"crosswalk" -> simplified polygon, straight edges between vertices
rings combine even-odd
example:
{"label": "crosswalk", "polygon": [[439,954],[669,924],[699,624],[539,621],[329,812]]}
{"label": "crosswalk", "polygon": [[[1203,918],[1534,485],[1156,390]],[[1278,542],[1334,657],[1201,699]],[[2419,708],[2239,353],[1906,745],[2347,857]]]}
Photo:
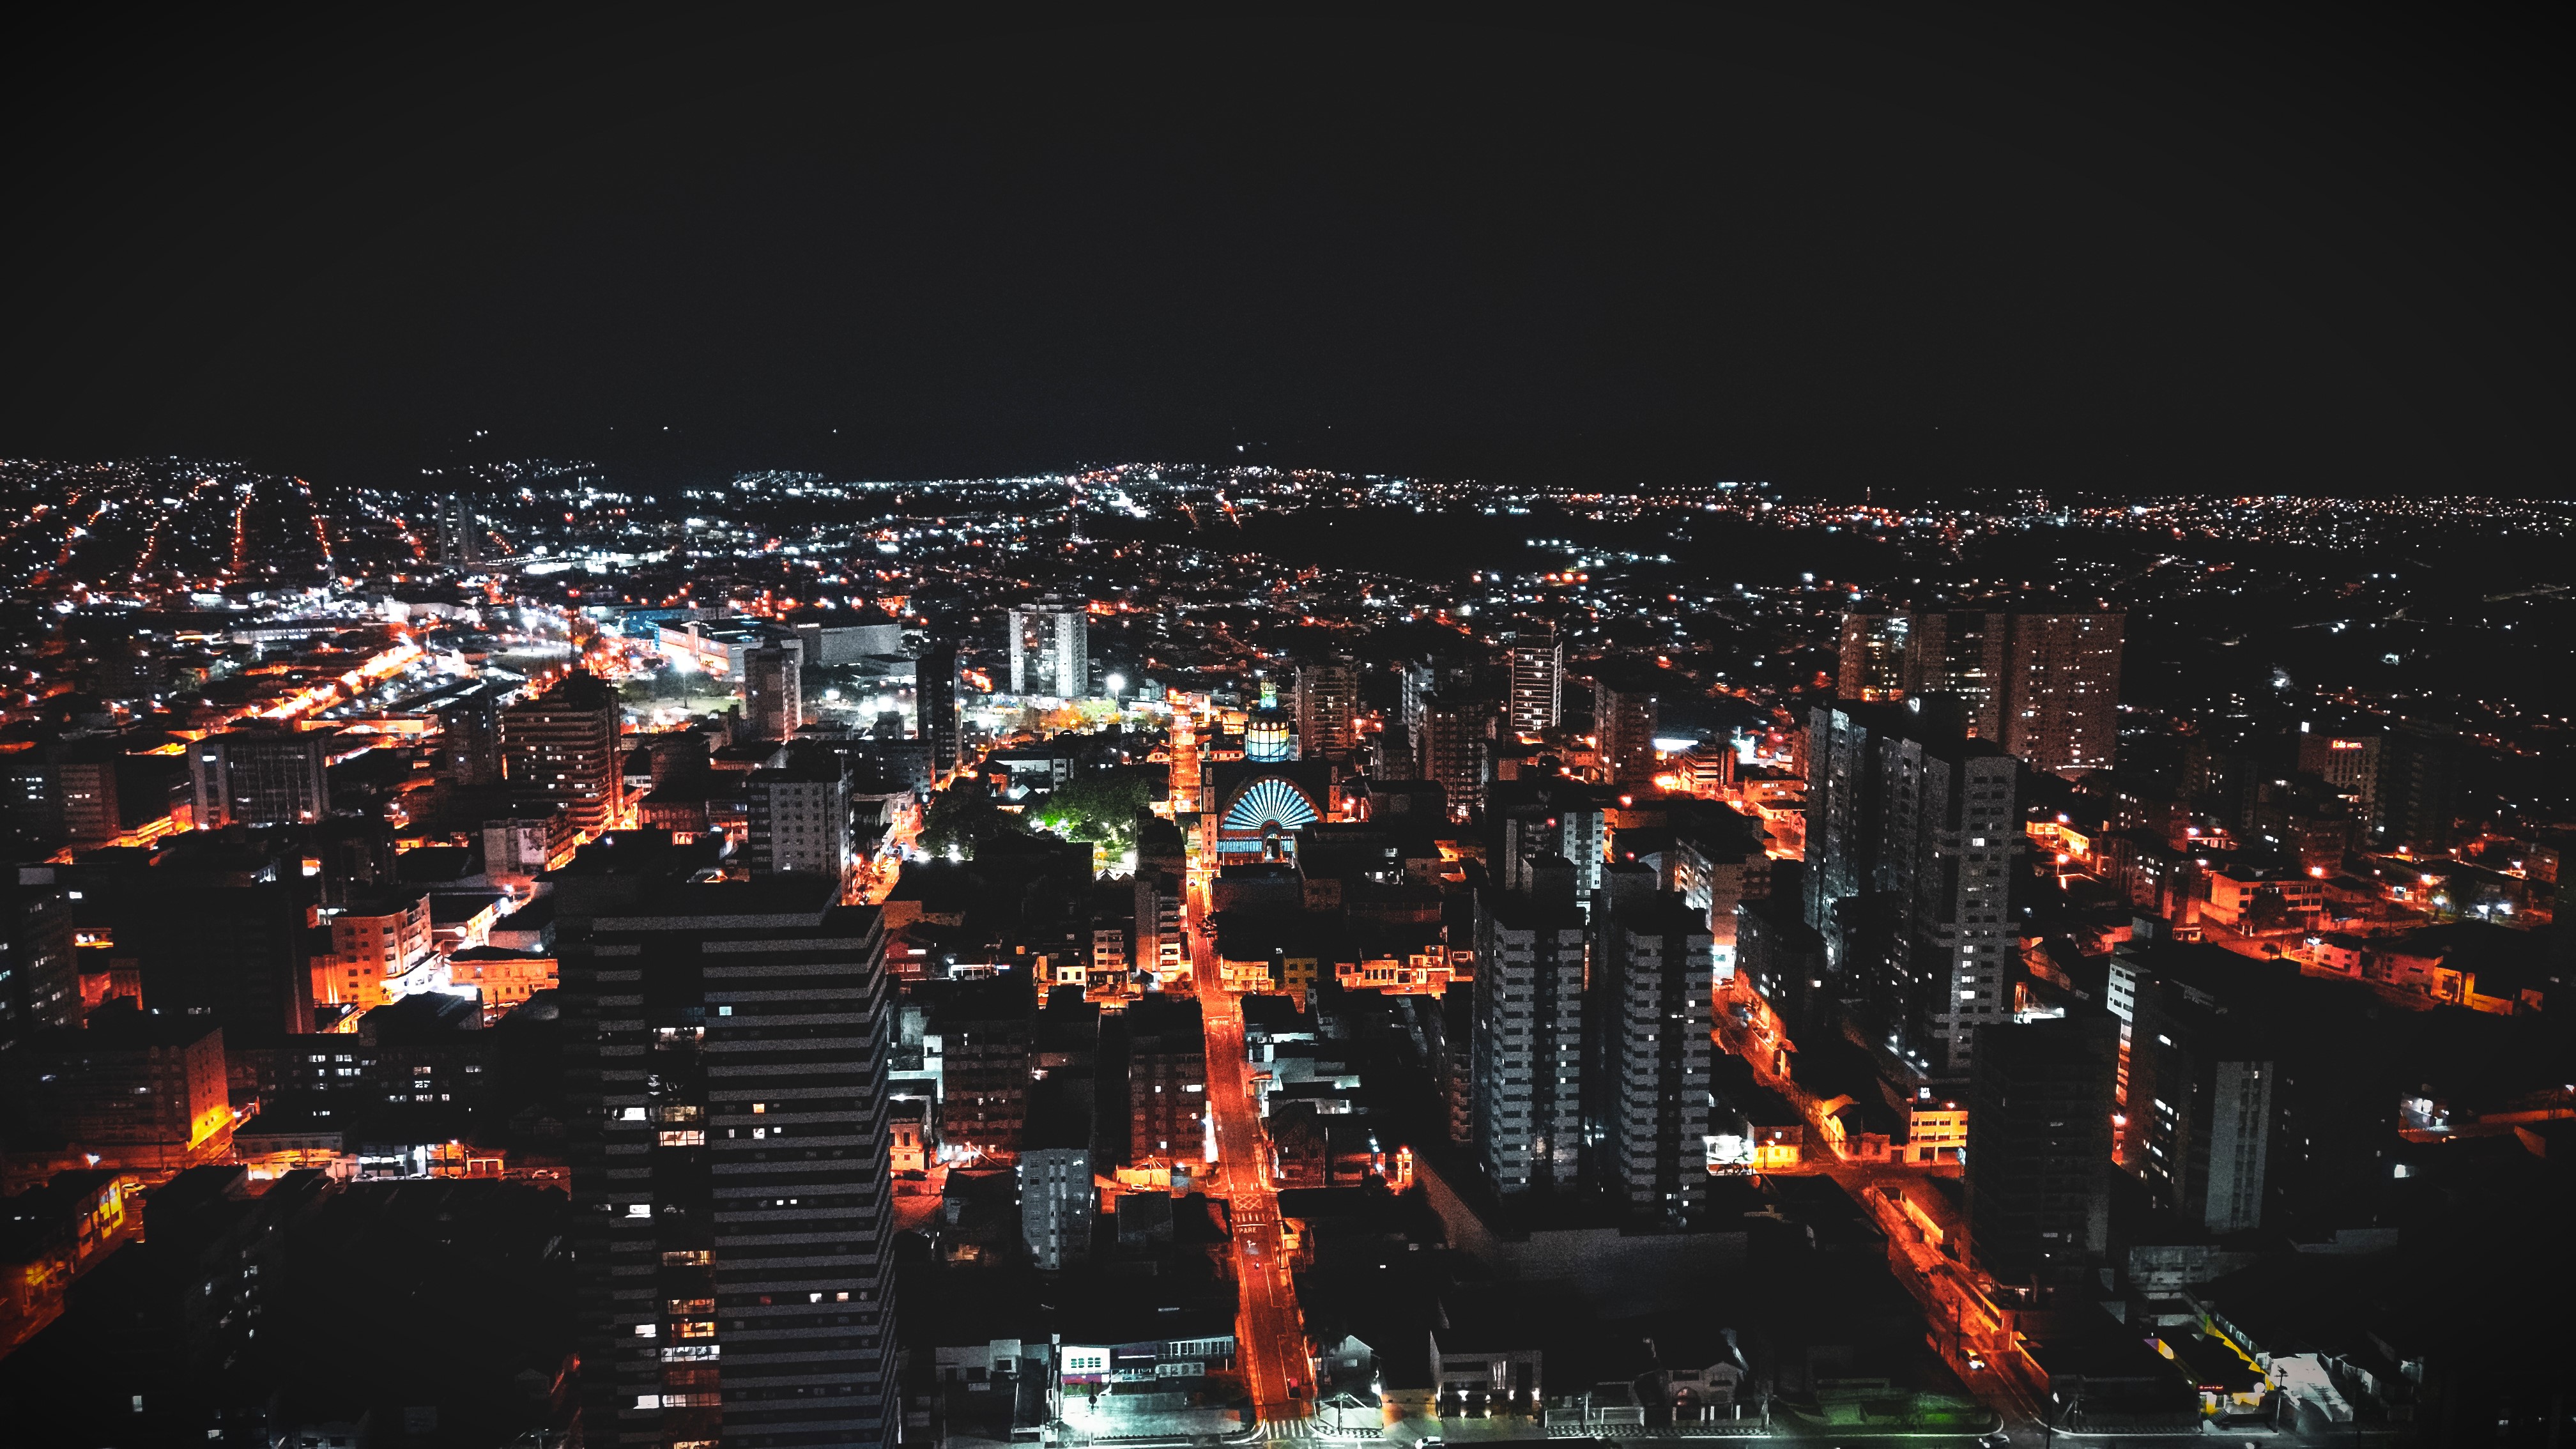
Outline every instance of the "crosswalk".
{"label": "crosswalk", "polygon": [[1315,1444],[1332,1443],[1348,1446],[1385,1441],[1379,1430],[1368,1428],[1334,1428],[1312,1418],[1264,1421],[1257,1426],[1259,1440],[1287,1444]]}
{"label": "crosswalk", "polygon": [[[1757,1419],[1685,1425],[1607,1425],[1595,1423],[1548,1424],[1540,1432],[1548,1439],[1599,1440],[1609,1442],[1769,1438],[1771,1431],[1765,1422]],[[1336,1428],[1312,1418],[1271,1420],[1258,1423],[1254,1438],[1230,1438],[1227,1443],[1254,1443],[1332,1445],[1347,1449],[1368,1445],[1401,1446],[1412,1444],[1411,1437],[1391,1436],[1376,1428]]]}

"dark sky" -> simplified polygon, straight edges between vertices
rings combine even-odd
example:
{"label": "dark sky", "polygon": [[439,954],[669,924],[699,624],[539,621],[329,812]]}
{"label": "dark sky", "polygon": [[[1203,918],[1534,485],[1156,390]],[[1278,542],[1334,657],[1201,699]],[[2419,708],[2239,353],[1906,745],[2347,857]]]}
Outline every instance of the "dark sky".
{"label": "dark sky", "polygon": [[2230,9],[1913,6],[1599,11],[1551,29],[1345,17],[1113,22],[611,26],[605,12],[536,28],[341,30],[100,16],[7,38],[6,378],[0,378],[0,453],[80,458],[184,451],[363,482],[461,454],[578,456],[681,472],[775,465],[875,477],[1046,470],[1094,460],[1235,458],[1549,482],[1768,478],[1795,490],[2572,491],[2566,52],[2539,22],[2333,8],[2255,20]]}

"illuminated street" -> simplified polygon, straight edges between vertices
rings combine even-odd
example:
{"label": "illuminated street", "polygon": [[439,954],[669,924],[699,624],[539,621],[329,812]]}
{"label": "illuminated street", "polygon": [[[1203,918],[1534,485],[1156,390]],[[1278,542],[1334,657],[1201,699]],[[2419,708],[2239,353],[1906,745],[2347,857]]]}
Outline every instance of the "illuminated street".
{"label": "illuminated street", "polygon": [[1311,1412],[1313,1387],[1303,1322],[1297,1306],[1291,1269],[1283,1250],[1276,1192],[1269,1180],[1269,1144],[1254,1103],[1250,1067],[1245,1055],[1240,1000],[1213,986],[1214,961],[1204,930],[1192,929],[1194,962],[1203,985],[1200,1000],[1206,1036],[1209,1092],[1220,1166],[1214,1188],[1228,1199],[1234,1242],[1234,1266],[1241,1294],[1239,1335],[1242,1369],[1261,1422],[1301,1421]]}

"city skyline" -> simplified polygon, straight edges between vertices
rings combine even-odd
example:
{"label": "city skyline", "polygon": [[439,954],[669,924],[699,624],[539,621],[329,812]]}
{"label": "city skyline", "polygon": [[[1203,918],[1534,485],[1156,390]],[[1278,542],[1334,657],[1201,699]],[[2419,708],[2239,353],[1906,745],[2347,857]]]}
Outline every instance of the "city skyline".
{"label": "city skyline", "polygon": [[2518,13],[2118,11],[1846,1],[1789,11],[804,13],[30,17],[0,52],[14,207],[0,247],[0,1195],[0,1440],[42,1449],[1526,1449],[1677,1444],[2552,1449],[2576,1437],[2576,922],[2559,918],[2576,829],[2576,459],[2558,42]]}

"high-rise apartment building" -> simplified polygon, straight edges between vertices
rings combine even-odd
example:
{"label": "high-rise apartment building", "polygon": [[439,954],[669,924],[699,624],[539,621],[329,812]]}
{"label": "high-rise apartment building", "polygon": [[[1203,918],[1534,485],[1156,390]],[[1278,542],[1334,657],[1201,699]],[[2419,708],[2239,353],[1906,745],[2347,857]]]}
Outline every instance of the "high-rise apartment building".
{"label": "high-rise apartment building", "polygon": [[753,739],[782,740],[792,737],[803,722],[801,679],[803,659],[803,641],[790,638],[747,650],[743,658],[744,725]]}
{"label": "high-rise apartment building", "polygon": [[1971,1067],[1977,1027],[2010,1020],[2009,963],[2017,940],[2008,905],[2016,858],[2027,845],[2020,821],[2021,764],[1990,742],[1966,738],[1938,698],[1901,705],[1821,704],[1811,712],[1805,919],[1825,940],[1844,992],[1863,1000],[1873,1043],[1913,1071],[1933,1078],[1958,1078]]}
{"label": "high-rise apartment building", "polygon": [[[1970,736],[1983,739],[2006,740],[2009,710],[2016,691],[2010,655],[2016,636],[2016,615],[2003,611],[1953,611],[1917,617],[1916,646],[1909,655],[1909,690],[1913,693],[1939,692],[1958,699]],[[2112,662],[2107,698],[2117,703],[2117,657]],[[2102,616],[2118,622],[2121,615]]]}
{"label": "high-rise apartment building", "polygon": [[40,1031],[73,1028],[80,1023],[83,1005],[72,909],[67,891],[51,882],[51,867],[23,867],[15,879],[0,882],[0,1053],[4,1053]]}
{"label": "high-rise apartment building", "polygon": [[1652,688],[1641,683],[1604,680],[1596,685],[1595,722],[1596,750],[1602,783],[1621,789],[1632,789],[1649,785],[1655,775],[1656,753],[1654,741],[1659,719],[1659,699]]}
{"label": "high-rise apartment building", "polygon": [[1933,693],[1955,697],[1969,736],[1996,741],[2039,770],[2073,774],[2109,766],[2116,757],[2118,692],[2125,616],[2117,612],[1950,611],[1844,615],[1840,637],[1838,693],[1846,702],[1887,702]]}
{"label": "high-rise apartment building", "polygon": [[[2303,721],[2298,727],[2298,768],[2326,782],[2326,789],[2365,805],[2377,785],[2380,771],[2380,736],[2359,733],[2312,729]],[[2366,809],[2361,817],[2371,817]]]}
{"label": "high-rise apartment building", "polygon": [[1702,1214],[1708,1194],[1707,1138],[1710,1131],[1713,940],[1704,915],[1689,908],[1675,893],[1656,890],[1656,871],[1640,863],[1609,865],[1589,922],[1590,982],[1585,1012],[1584,1113],[1594,1184],[1633,1217],[1688,1227]]}
{"label": "high-rise apartment building", "polygon": [[477,682],[440,701],[435,708],[438,722],[437,769],[442,778],[459,786],[480,787],[499,783],[503,777],[500,731],[500,690],[489,682]]}
{"label": "high-rise apartment building", "polygon": [[1881,614],[1846,612],[1841,619],[1836,696],[1853,702],[1882,702],[1902,698],[1908,691],[1907,669],[1912,621],[1905,613]]}
{"label": "high-rise apartment building", "polygon": [[1550,629],[1530,629],[1515,632],[1509,647],[1507,724],[1517,735],[1538,736],[1558,726],[1562,718],[1563,643]]}
{"label": "high-rise apartment building", "polygon": [[2383,849],[2406,848],[2419,855],[2439,855],[2450,851],[2459,841],[2462,752],[2458,739],[2445,729],[2402,723],[2380,736],[2372,798],[2372,843]]}
{"label": "high-rise apartment building", "polygon": [[2125,616],[2117,613],[2013,614],[2004,703],[2004,749],[2039,769],[2055,773],[2078,773],[2113,765],[2118,735],[2117,704]]}
{"label": "high-rise apartment building", "polygon": [[1491,710],[1488,702],[1465,694],[1434,693],[1421,700],[1417,737],[1416,767],[1420,778],[1442,786],[1453,817],[1462,818],[1482,797]]}
{"label": "high-rise apartment building", "polygon": [[567,923],[560,953],[567,1031],[566,1070],[585,1437],[592,1443],[645,1446],[705,1443],[890,1445],[898,1438],[887,1075],[893,1020],[876,909],[838,906],[822,882],[661,886]]}
{"label": "high-rise apartment building", "polygon": [[1723,982],[1732,975],[1737,937],[1737,908],[1744,902],[1766,900],[1772,890],[1773,862],[1766,849],[1760,820],[1723,807],[1710,806],[1675,821],[1671,847],[1665,852],[1665,878],[1686,904],[1703,916],[1714,939],[1716,977]]}
{"label": "high-rise apartment building", "polygon": [[1462,698],[1473,692],[1474,672],[1471,665],[1451,658],[1425,658],[1406,661],[1400,668],[1400,707],[1403,729],[1401,740],[1409,767],[1418,770],[1423,754],[1423,720],[1434,697]]}
{"label": "high-rise apartment building", "polygon": [[916,734],[928,751],[932,781],[944,781],[962,762],[963,746],[959,700],[959,654],[954,644],[933,644],[924,648],[915,665]]}
{"label": "high-rise apartment building", "polygon": [[1597,787],[1562,777],[1499,781],[1488,787],[1486,815],[1488,872],[1504,891],[1532,890],[1540,863],[1562,861],[1572,866],[1575,899],[1587,903],[1602,886],[1602,871],[1608,846],[1607,801]]}
{"label": "high-rise apartment building", "polygon": [[1489,1188],[1500,1196],[1573,1192],[1580,1182],[1583,1162],[1583,1075],[1586,952],[1585,917],[1576,902],[1571,864],[1543,861],[1529,891],[1490,890],[1478,896],[1472,1045],[1472,1146]]}
{"label": "high-rise apartment building", "polygon": [[2129,990],[2111,994],[2131,1011],[2125,1110],[2129,1133],[2121,1161],[2146,1183],[2153,1200],[2194,1228],[2219,1235],[2263,1226],[2266,1184],[2282,1070],[2265,1038],[2269,1023],[2248,1019],[2212,995],[2181,981],[2158,976],[2144,954],[2117,959],[2111,970],[2128,975]]}
{"label": "high-rise apartment building", "polygon": [[1017,1159],[1023,1247],[1032,1266],[1051,1273],[1088,1261],[1093,1228],[1098,1216],[1098,1196],[1093,1169],[1090,1076],[1041,1081],[1032,1089],[1025,1143]]}
{"label": "high-rise apartment building", "polygon": [[843,883],[857,864],[852,844],[853,818],[850,784],[840,758],[823,751],[791,747],[771,763],[749,773],[743,785],[749,808],[746,850],[750,872],[754,877],[793,874],[816,876]]}
{"label": "high-rise apartment building", "polygon": [[1012,1157],[1020,1151],[1027,1117],[1037,984],[1028,972],[1011,972],[980,980],[951,981],[933,1003],[929,1023],[941,1038],[943,1055],[940,1131],[944,1141],[992,1157]]}
{"label": "high-rise apartment building", "polygon": [[590,839],[615,826],[623,804],[618,701],[610,686],[586,672],[574,672],[535,698],[515,702],[502,713],[504,767],[512,793],[521,807],[535,814],[564,809],[577,834]]}
{"label": "high-rise apartment building", "polygon": [[161,813],[162,792],[158,788],[130,789],[126,777],[135,765],[115,738],[92,737],[62,742],[10,756],[0,766],[0,821],[37,841],[83,848],[112,843],[126,830]]}
{"label": "high-rise apartment building", "polygon": [[188,746],[195,824],[203,830],[232,825],[286,824],[318,821],[329,814],[327,737],[318,732],[265,728],[214,732]]}
{"label": "high-rise apartment building", "polygon": [[1355,669],[1347,663],[1333,662],[1300,666],[1296,674],[1294,693],[1296,731],[1306,753],[1313,756],[1336,756],[1348,753],[1358,742],[1358,681]]}
{"label": "high-rise apartment building", "polygon": [[438,522],[441,565],[452,571],[470,570],[481,563],[483,549],[482,528],[469,501],[460,494],[450,493],[438,504]]}
{"label": "high-rise apartment building", "polygon": [[1088,697],[1087,612],[1082,604],[1050,602],[1008,610],[1007,619],[1011,690],[1015,695],[1074,699]]}
{"label": "high-rise apartment building", "polygon": [[2107,1245],[2116,1025],[2108,1016],[2066,1018],[1987,1028],[1977,1053],[1968,1096],[1967,1182],[1971,1248],[1976,1261],[2003,1283],[2064,1282],[2080,1274]]}

